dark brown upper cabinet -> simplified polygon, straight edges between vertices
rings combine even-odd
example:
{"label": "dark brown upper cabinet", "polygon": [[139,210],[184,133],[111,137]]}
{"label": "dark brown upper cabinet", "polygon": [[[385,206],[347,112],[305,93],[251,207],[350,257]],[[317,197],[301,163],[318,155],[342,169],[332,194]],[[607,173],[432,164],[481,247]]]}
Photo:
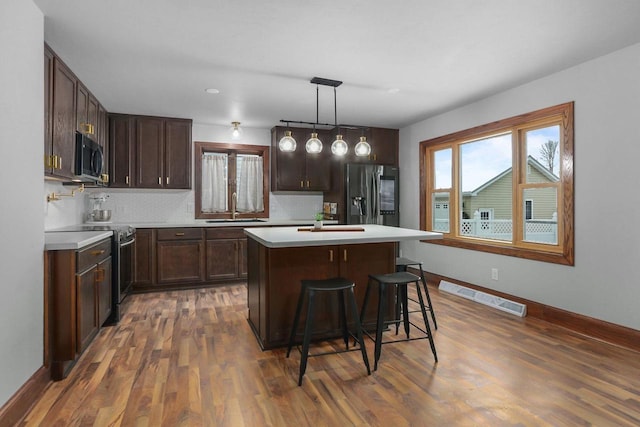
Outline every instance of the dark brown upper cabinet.
{"label": "dark brown upper cabinet", "polygon": [[191,189],[191,120],[148,116],[138,116],[119,114],[109,114],[110,125],[109,146],[111,157],[110,165],[111,187]]}
{"label": "dark brown upper cabinet", "polygon": [[[328,191],[331,187],[331,156],[330,145],[332,141],[330,132],[326,130],[317,130],[320,139],[323,143],[322,153],[314,154],[307,153],[305,147],[306,142],[310,137],[313,130],[306,128],[289,128],[277,126],[272,129],[272,142],[271,191]],[[297,142],[296,150],[292,152],[283,152],[277,147],[286,130],[291,130],[293,135]]]}

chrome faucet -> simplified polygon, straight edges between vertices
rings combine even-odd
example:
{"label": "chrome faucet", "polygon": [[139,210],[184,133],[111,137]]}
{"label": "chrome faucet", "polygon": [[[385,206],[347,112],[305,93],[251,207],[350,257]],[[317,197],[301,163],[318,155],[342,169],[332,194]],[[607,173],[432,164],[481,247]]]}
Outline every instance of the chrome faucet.
{"label": "chrome faucet", "polygon": [[236,219],[237,211],[236,213],[237,197],[237,193],[233,191],[232,196],[231,206],[232,212],[232,219],[234,220]]}

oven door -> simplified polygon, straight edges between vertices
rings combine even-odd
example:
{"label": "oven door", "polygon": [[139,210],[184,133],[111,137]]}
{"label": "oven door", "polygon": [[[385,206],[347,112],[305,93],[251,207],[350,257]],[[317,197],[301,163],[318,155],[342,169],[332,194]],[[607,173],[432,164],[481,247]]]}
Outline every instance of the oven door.
{"label": "oven door", "polygon": [[130,238],[132,239],[120,243],[119,248],[119,266],[118,270],[119,288],[119,303],[121,303],[131,290],[133,280],[134,258],[134,248],[135,238]]}

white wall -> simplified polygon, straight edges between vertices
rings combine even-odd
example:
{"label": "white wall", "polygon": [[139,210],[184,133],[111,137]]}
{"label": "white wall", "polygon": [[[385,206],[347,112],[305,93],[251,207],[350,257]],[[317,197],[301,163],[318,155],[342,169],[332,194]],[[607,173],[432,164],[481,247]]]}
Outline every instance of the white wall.
{"label": "white wall", "polygon": [[[112,221],[117,222],[126,222],[134,224],[141,222],[188,222],[194,220],[194,190],[172,190],[110,189],[106,190],[96,189],[89,189],[87,194],[75,201],[67,200],[67,204],[80,203],[82,211],[87,211],[91,208],[88,195],[95,192],[103,192],[110,195],[103,208],[112,210]],[[322,194],[276,194],[270,193],[270,218],[277,219],[312,219],[315,213],[322,210]],[[258,145],[270,145],[271,138],[270,129],[245,128],[241,139],[237,141],[231,140],[229,130],[231,126],[217,126],[193,123],[192,136],[193,141],[235,143]],[[47,221],[47,229],[66,225],[55,219],[50,227]],[[66,210],[71,213],[74,209],[70,207]],[[51,217],[60,218],[56,214]]]}
{"label": "white wall", "polygon": [[[418,228],[419,210],[419,142],[425,140],[501,119],[570,101],[575,101],[575,266],[571,267],[416,242],[402,245],[403,255],[423,261],[427,270],[439,274],[585,315],[640,330],[640,285],[640,227],[635,223],[640,216],[640,191],[636,174],[640,150],[640,131],[638,125],[640,107],[640,43],[561,72],[404,128],[400,132],[401,188],[401,226]],[[491,267],[499,269],[499,281],[490,280]]]}
{"label": "white wall", "polygon": [[43,365],[43,247],[44,243],[43,206],[43,117],[44,113],[43,58],[43,15],[31,1],[17,0],[3,0],[0,4],[0,55],[3,59],[0,69],[0,156],[2,163],[0,170],[0,225],[3,234],[0,243],[0,331],[0,407]]}

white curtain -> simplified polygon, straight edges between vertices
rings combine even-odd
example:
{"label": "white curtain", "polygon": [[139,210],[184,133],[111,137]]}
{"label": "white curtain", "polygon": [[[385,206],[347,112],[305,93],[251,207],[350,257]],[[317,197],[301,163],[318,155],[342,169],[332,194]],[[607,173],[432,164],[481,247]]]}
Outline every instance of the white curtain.
{"label": "white curtain", "polygon": [[225,154],[209,153],[202,156],[202,190],[201,199],[203,212],[223,212],[227,211],[227,157]]}
{"label": "white curtain", "polygon": [[236,164],[237,166],[237,212],[260,212],[264,211],[263,189],[263,157],[238,155]]}

